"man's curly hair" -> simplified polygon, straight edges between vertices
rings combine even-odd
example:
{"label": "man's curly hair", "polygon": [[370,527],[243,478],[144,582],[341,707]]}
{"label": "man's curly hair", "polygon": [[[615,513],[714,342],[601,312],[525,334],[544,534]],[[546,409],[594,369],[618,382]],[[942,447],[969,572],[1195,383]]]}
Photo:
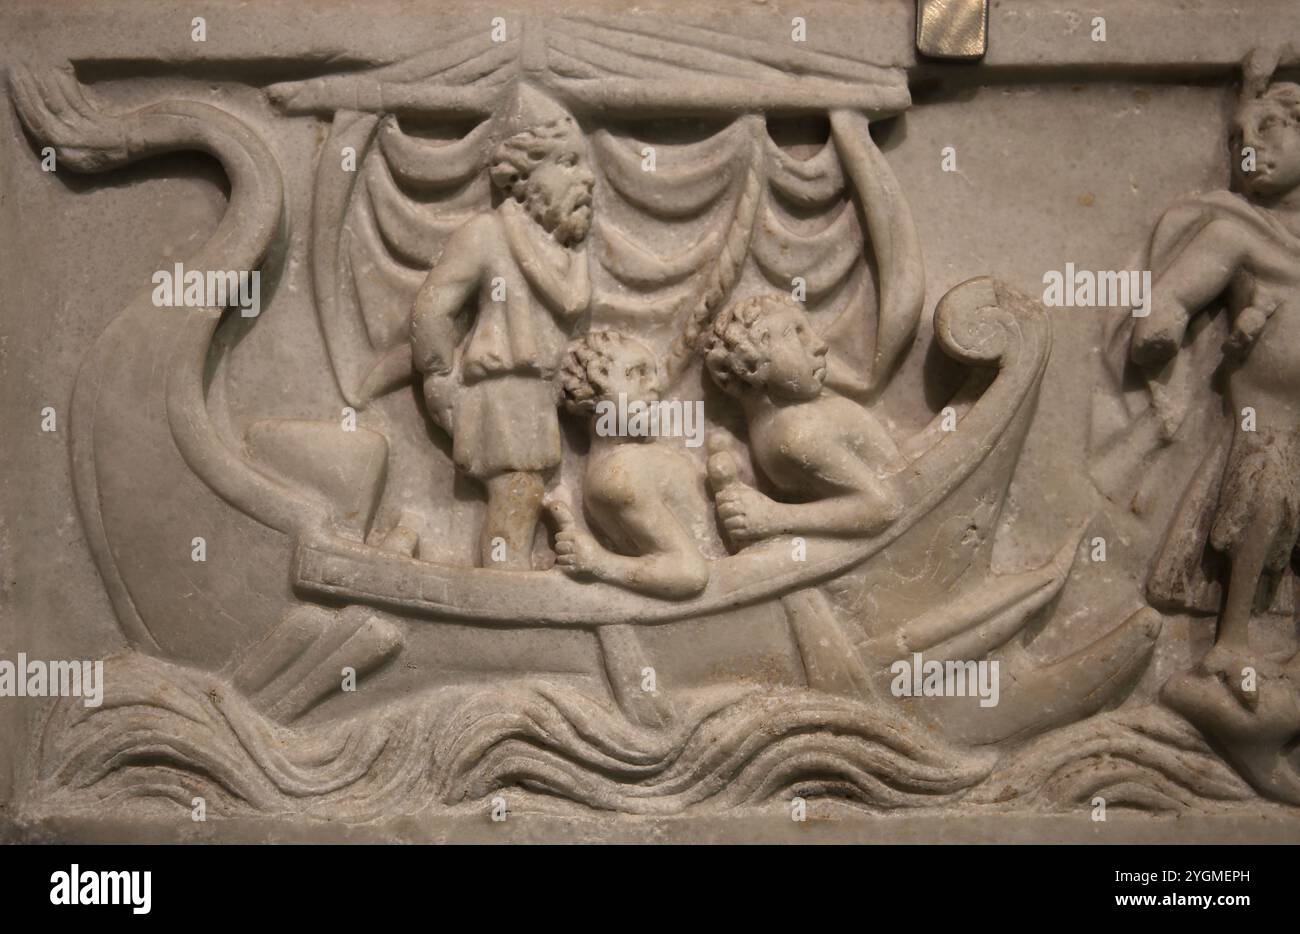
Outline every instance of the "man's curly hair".
{"label": "man's curly hair", "polygon": [[527,185],[531,172],[577,132],[577,124],[570,116],[554,118],[516,133],[499,143],[492,154],[489,172],[493,184],[508,196],[523,202],[526,196]]}
{"label": "man's curly hair", "polygon": [[772,311],[791,307],[803,313],[798,304],[785,295],[769,293],[750,297],[728,305],[718,315],[705,335],[702,349],[706,368],[717,385],[728,393],[737,394],[746,387],[762,388],[763,382],[758,373],[767,358],[761,346],[762,339],[767,335],[765,320]]}
{"label": "man's curly hair", "polygon": [[620,332],[606,329],[594,331],[572,341],[568,347],[558,375],[564,405],[567,411],[577,415],[592,415],[599,400],[608,396],[610,365],[619,349],[632,345],[640,345],[650,357],[652,352],[639,341]]}

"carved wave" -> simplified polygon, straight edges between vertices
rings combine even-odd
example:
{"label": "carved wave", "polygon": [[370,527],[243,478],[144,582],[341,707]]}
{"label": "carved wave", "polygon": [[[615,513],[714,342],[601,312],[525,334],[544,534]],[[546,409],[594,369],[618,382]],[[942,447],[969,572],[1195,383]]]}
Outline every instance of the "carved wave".
{"label": "carved wave", "polygon": [[1095,798],[1104,798],[1107,808],[1129,808],[1158,813],[1215,812],[1246,801],[1260,801],[1253,789],[1216,754],[1193,726],[1177,715],[1159,706],[1144,706],[1104,713],[1046,734],[1007,759],[966,801],[1020,810],[1074,811],[1093,807]]}
{"label": "carved wave", "polygon": [[672,814],[699,805],[731,807],[758,803],[805,789],[833,787],[839,795],[872,807],[903,808],[947,802],[988,775],[993,757],[946,747],[894,711],[803,689],[717,688],[687,703],[677,726],[662,731],[637,727],[613,707],[570,688],[532,678],[510,686],[436,688],[413,702],[311,727],[287,727],[270,720],[216,676],[133,654],[110,659],[105,706],[89,710],[72,701],[58,708],[47,729],[41,776],[53,811],[169,798],[188,809],[194,796],[204,796],[210,810],[222,813],[297,813],[356,820],[480,801],[503,789],[524,789],[600,809],[639,814]]}
{"label": "carved wave", "polygon": [[457,686],[434,689],[410,702],[306,727],[286,726],[269,719],[219,677],[133,653],[110,660],[105,706],[91,710],[67,700],[48,722],[42,753],[43,808],[64,813],[86,808],[184,806],[200,795],[215,814],[300,814],[355,822],[434,809],[479,807],[497,793],[528,793],[531,800],[556,799],[600,810],[647,815],[754,807],[798,795],[830,797],[871,810],[967,808],[1075,813],[1101,795],[1109,806],[1172,813],[1209,812],[1260,801],[1251,788],[1220,760],[1191,725],[1166,709],[1145,707],[1103,714],[1054,732],[1001,757],[993,748],[965,749],[944,743],[891,707],[799,688],[711,688],[682,703],[678,725],[665,729],[639,728],[610,705],[569,687],[534,678],[492,688]]}

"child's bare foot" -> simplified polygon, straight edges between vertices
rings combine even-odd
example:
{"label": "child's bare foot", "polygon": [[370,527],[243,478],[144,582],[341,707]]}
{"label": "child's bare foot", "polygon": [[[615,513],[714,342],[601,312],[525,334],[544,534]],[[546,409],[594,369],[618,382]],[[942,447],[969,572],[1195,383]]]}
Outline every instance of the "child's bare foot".
{"label": "child's bare foot", "polygon": [[558,500],[549,500],[545,505],[556,526],[555,541],[556,565],[572,576],[592,576],[600,561],[603,550],[593,536],[578,528],[575,518],[569,506]]}
{"label": "child's bare foot", "polygon": [[737,480],[723,491],[715,496],[718,513],[729,536],[736,543],[746,543],[770,537],[778,533],[773,518],[773,502],[762,493]]}
{"label": "child's bare foot", "polygon": [[713,436],[709,442],[708,475],[719,517],[730,539],[738,545],[773,535],[772,500],[740,479],[738,467],[732,454],[724,448],[717,438]]}

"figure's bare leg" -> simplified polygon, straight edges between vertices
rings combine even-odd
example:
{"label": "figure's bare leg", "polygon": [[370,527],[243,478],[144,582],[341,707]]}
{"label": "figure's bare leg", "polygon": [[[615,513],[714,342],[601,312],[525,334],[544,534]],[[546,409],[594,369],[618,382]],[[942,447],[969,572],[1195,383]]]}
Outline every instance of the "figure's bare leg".
{"label": "figure's bare leg", "polygon": [[521,472],[512,472],[493,477],[485,481],[487,493],[487,508],[480,546],[480,566],[516,570],[531,570],[531,563],[534,537],[539,519],[545,490],[542,478],[536,474]]}
{"label": "figure's bare leg", "polygon": [[1215,645],[1236,652],[1246,652],[1249,648],[1249,625],[1259,584],[1264,571],[1271,543],[1276,533],[1278,519],[1276,506],[1270,505],[1265,507],[1245,531],[1242,539],[1232,558],[1227,595]]}
{"label": "figure's bare leg", "polygon": [[1258,668],[1258,661],[1250,656],[1249,626],[1260,581],[1265,569],[1270,548],[1278,529],[1280,505],[1266,505],[1246,529],[1231,559],[1227,596],[1214,645],[1201,663],[1204,670],[1221,675],[1224,683],[1236,698],[1249,710],[1257,709],[1259,694],[1256,688],[1247,689],[1246,668]]}

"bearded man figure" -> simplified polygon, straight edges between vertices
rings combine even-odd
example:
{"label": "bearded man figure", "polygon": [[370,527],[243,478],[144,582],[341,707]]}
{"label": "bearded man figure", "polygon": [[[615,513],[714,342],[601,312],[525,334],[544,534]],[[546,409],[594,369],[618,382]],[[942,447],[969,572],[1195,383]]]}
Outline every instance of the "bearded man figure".
{"label": "bearded man figure", "polygon": [[572,116],[538,91],[522,85],[505,124],[516,129],[495,146],[489,163],[496,207],[465,222],[450,238],[416,296],[411,319],[413,362],[423,377],[424,396],[432,417],[451,435],[456,467],[485,485],[488,504],[478,552],[481,566],[528,570],[544,493],[545,475],[560,463],[559,392],[554,378],[566,347],[589,303],[591,289],[585,245],[590,228],[594,181],[583,136]]}

